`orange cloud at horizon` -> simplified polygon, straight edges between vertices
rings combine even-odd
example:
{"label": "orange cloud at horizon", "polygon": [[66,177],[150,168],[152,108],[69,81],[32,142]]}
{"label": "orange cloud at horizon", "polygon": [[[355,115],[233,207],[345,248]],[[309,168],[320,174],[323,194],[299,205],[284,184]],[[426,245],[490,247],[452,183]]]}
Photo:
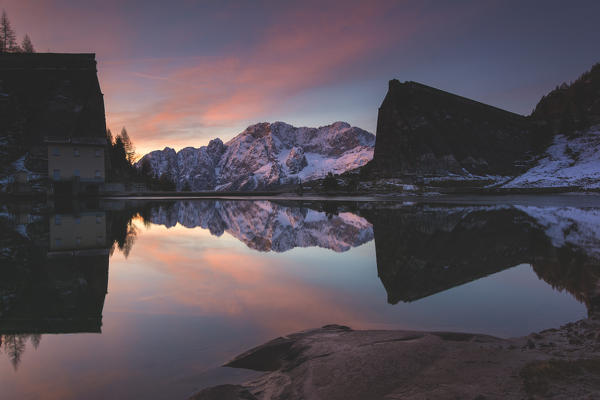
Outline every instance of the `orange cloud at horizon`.
{"label": "orange cloud at horizon", "polygon": [[[383,97],[389,74],[405,61],[397,55],[420,33],[456,20],[478,8],[471,5],[453,6],[451,15],[441,8],[388,0],[361,1],[311,0],[300,3],[264,0],[250,3],[204,2],[183,2],[167,5],[161,2],[105,0],[102,6],[66,0],[5,0],[4,4],[19,34],[29,33],[39,51],[96,52],[101,87],[105,96],[107,123],[114,135],[126,126],[139,155],[169,146],[178,150],[187,146],[200,147],[217,136],[226,142],[249,125],[259,122],[281,120],[299,125],[316,126],[343,120],[374,131],[378,101]],[[381,96],[348,107],[348,95],[340,88],[374,79],[381,82]],[[364,95],[356,91],[356,100]]]}
{"label": "orange cloud at horizon", "polygon": [[[120,130],[120,125],[126,125],[140,152],[162,148],[158,143],[178,149],[185,146],[200,147],[218,135],[225,141],[236,135],[248,125],[259,122],[276,113],[285,102],[305,91],[353,78],[364,69],[364,62],[378,52],[407,37],[418,28],[417,23],[392,24],[384,19],[389,4],[378,8],[366,3],[348,5],[341,14],[338,9],[316,10],[293,10],[281,17],[278,23],[265,28],[260,40],[248,48],[216,56],[196,56],[186,58],[184,62],[177,60],[149,60],[130,72],[130,76],[154,88],[155,101],[145,100],[136,112],[126,113],[116,110],[125,108],[120,97],[127,94],[108,77],[100,83],[112,89],[107,95],[107,123],[114,130]],[[132,84],[123,83],[124,88]]]}

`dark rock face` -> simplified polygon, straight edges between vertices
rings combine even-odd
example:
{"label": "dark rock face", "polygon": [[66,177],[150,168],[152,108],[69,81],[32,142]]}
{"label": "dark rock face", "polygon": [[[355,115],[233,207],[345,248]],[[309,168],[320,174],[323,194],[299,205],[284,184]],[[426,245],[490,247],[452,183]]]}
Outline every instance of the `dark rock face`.
{"label": "dark rock face", "polygon": [[13,53],[2,53],[0,57],[0,122],[0,147],[5,156],[1,163],[8,164],[29,151],[31,156],[27,161],[27,168],[45,173],[44,153],[46,148],[42,145],[45,137],[69,138],[80,137],[104,139],[106,134],[104,103],[97,76],[95,54]]}
{"label": "dark rock face", "polygon": [[532,123],[525,117],[414,82],[400,83],[397,79],[389,82],[389,90],[379,110],[373,165],[377,173],[382,176],[467,174],[484,175],[513,175],[523,171],[522,164],[536,148],[537,140]]}

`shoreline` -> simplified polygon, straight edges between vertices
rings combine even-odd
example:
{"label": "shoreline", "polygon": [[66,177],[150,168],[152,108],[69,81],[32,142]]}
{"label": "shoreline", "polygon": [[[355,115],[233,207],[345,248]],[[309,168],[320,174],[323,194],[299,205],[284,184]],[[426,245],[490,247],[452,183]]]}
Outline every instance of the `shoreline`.
{"label": "shoreline", "polygon": [[592,398],[600,393],[600,317],[596,316],[564,325],[558,329],[549,329],[522,337],[503,339],[481,334],[441,332],[367,330],[361,331],[338,325],[329,325],[280,337],[252,349],[236,357],[223,366],[265,372],[262,376],[239,385],[222,385],[206,388],[191,396],[190,400],[265,400],[326,399],[330,400],[377,399],[497,399],[548,398],[557,399]]}
{"label": "shoreline", "polygon": [[430,188],[433,190],[415,191],[348,192],[344,191],[322,192],[304,192],[300,194],[290,191],[240,191],[226,192],[222,191],[188,192],[158,191],[111,193],[83,194],[75,196],[49,196],[45,193],[40,192],[22,193],[12,193],[0,192],[0,198],[4,200],[38,199],[42,198],[67,200],[80,199],[125,199],[194,198],[291,198],[300,200],[316,198],[326,200],[332,200],[345,199],[361,201],[360,199],[377,200],[391,200],[408,197],[419,198],[429,198],[445,196],[472,196],[476,197],[495,196],[521,196],[556,195],[600,195],[600,189],[586,189],[574,187],[567,187],[551,188],[522,188],[518,189],[512,188],[503,189],[481,188]]}

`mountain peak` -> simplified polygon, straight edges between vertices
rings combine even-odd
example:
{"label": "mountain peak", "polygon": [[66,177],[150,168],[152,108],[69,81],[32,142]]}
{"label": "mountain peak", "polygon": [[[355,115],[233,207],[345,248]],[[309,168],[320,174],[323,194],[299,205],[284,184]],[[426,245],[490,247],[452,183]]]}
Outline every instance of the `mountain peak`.
{"label": "mountain peak", "polygon": [[208,145],[197,149],[189,147],[176,153],[170,148],[149,153],[138,162],[138,167],[146,159],[150,160],[153,176],[161,176],[166,173],[175,181],[178,190],[184,187],[189,187],[193,190],[257,190],[324,177],[329,172],[338,174],[364,165],[372,159],[375,140],[374,135],[357,127],[351,127],[349,123],[339,121],[319,128],[298,127],[279,121],[271,123],[263,122],[251,125],[225,144],[218,138],[210,141]]}

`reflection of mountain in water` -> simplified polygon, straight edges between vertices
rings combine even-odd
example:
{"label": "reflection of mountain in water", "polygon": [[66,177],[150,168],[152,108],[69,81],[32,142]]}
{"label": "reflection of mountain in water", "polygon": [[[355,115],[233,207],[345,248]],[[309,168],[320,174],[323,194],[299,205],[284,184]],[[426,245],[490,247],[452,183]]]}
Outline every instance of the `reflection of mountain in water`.
{"label": "reflection of mountain in water", "polygon": [[596,287],[600,279],[600,211],[595,209],[575,208],[500,206],[461,206],[417,204],[413,205],[385,204],[316,202],[299,204],[291,202],[284,204],[266,201],[182,201],[154,205],[147,214],[150,222],[171,227],[178,223],[187,227],[202,227],[218,237],[226,231],[252,248],[261,251],[284,251],[297,247],[317,246],[341,252],[375,238],[378,274],[388,294],[388,301],[393,304],[401,301],[410,302],[492,274],[523,263],[531,264],[538,275],[554,287],[567,290],[591,309],[600,296],[600,288]]}
{"label": "reflection of mountain in water", "polygon": [[483,277],[522,263],[530,263],[538,275],[554,287],[567,290],[587,305],[590,312],[596,311],[600,297],[600,231],[598,221],[598,210],[591,209],[520,207],[507,206],[477,207],[458,207],[415,205],[382,211],[375,209],[362,210],[362,215],[373,223],[377,258],[378,274],[388,294],[388,301],[393,304],[399,301],[413,301]]}
{"label": "reflection of mountain in water", "polygon": [[373,230],[371,224],[363,218],[349,212],[344,212],[334,215],[303,207],[286,206],[267,201],[179,201],[169,204],[159,205],[151,211],[150,222],[171,227],[179,223],[188,228],[201,227],[208,230],[214,235],[219,236],[227,232],[254,250],[282,252],[298,247],[309,247],[316,246],[342,252],[367,242],[373,239]]}
{"label": "reflection of mountain in water", "polygon": [[140,232],[132,222],[132,218],[139,215],[144,221],[171,227],[178,223],[187,227],[201,227],[218,236],[227,232],[255,250],[282,252],[298,247],[316,246],[341,252],[375,239],[377,271],[391,303],[414,301],[523,263],[531,264],[538,276],[557,289],[569,291],[593,313],[600,309],[600,213],[599,209],[505,206],[458,206],[413,204],[335,203],[331,202],[279,203],[267,201],[201,201],[106,203],[110,211],[80,211],[48,216],[12,215],[0,209],[0,263],[3,269],[0,284],[0,350],[8,356],[16,367],[27,342],[36,347],[45,333],[101,332],[102,313],[108,280],[109,253],[113,242],[127,255]]}

